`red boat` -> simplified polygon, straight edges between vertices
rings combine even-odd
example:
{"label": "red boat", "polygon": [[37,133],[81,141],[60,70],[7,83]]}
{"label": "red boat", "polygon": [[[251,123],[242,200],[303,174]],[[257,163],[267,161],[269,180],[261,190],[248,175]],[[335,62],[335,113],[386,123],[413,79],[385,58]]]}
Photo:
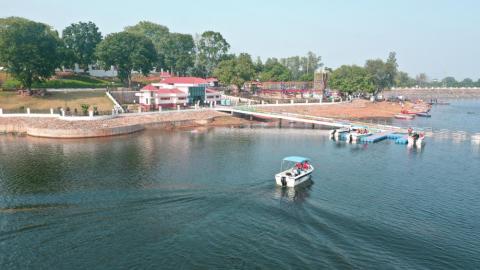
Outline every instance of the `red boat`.
{"label": "red boat", "polygon": [[409,110],[403,109],[405,110],[401,110],[401,114],[415,115],[415,114],[419,113],[419,111],[415,111]]}

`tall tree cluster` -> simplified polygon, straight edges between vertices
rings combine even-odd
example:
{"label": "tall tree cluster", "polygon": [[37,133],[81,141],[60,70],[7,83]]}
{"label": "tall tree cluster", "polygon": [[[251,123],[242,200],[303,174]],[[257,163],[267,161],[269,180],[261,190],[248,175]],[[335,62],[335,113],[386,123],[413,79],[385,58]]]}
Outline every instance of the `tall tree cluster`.
{"label": "tall tree cluster", "polygon": [[[395,52],[391,52],[386,61],[378,59],[367,60],[363,67],[352,65],[354,66],[349,66],[345,65],[338,68],[333,71],[330,77],[329,84],[330,88],[347,93],[360,92],[367,92],[376,95],[382,91],[395,85],[396,81],[396,78],[399,78],[398,66]],[[401,76],[406,76],[402,72]]]}
{"label": "tall tree cluster", "polygon": [[54,74],[55,70],[62,62],[62,56],[65,51],[57,32],[52,30],[51,27],[45,24],[31,21],[23,18],[14,17],[11,17],[0,20],[0,62],[8,68],[9,73],[21,82],[22,86],[30,91],[33,83],[42,81],[49,78]]}

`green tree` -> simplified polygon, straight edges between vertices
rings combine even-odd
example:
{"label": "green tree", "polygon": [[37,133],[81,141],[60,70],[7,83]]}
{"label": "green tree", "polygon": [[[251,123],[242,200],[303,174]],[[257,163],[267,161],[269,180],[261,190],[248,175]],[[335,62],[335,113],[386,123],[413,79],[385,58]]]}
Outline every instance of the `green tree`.
{"label": "green tree", "polygon": [[255,68],[255,70],[257,74],[263,71],[264,67],[263,63],[260,57],[257,57],[256,61],[254,62]]}
{"label": "green tree", "polygon": [[266,62],[265,63],[263,70],[259,75],[259,79],[262,81],[290,81],[292,77],[291,71],[286,67],[279,62],[278,59],[274,58],[268,58]]}
{"label": "green tree", "polygon": [[380,59],[372,60],[367,60],[365,67],[367,71],[370,75],[375,86],[375,89],[371,91],[375,96],[379,93],[386,89],[391,87],[394,85],[394,81],[397,71],[398,66],[396,60],[396,54],[393,52],[391,52],[386,62]]}
{"label": "green tree", "polygon": [[230,48],[229,44],[219,32],[209,31],[205,31],[200,37],[197,42],[197,59],[196,64],[199,68],[204,70],[206,76],[210,76],[215,68],[220,62],[225,59]]}
{"label": "green tree", "polygon": [[241,53],[239,56],[232,59],[225,60],[219,63],[213,74],[224,84],[229,85],[235,85],[240,90],[246,81],[251,81],[254,77],[256,72],[254,63],[253,63],[250,55],[246,53]]}
{"label": "green tree", "polygon": [[194,62],[195,52],[195,44],[192,36],[188,34],[172,33],[162,41],[162,49],[163,57],[165,66],[171,70],[172,72],[176,72],[185,75],[189,69],[193,66]]}
{"label": "green tree", "polygon": [[475,86],[475,82],[470,78],[466,78],[460,82],[459,85],[459,86],[464,87],[473,87]]}
{"label": "green tree", "polygon": [[455,78],[450,76],[449,77],[445,77],[442,81],[443,86],[448,87],[458,87],[458,83],[459,84]]}
{"label": "green tree", "polygon": [[97,45],[101,42],[102,36],[97,27],[93,22],[80,22],[72,24],[64,29],[62,34],[62,38],[67,48],[73,52],[74,59],[76,63],[78,63],[80,67],[87,71],[88,65],[95,62],[95,49]]}
{"label": "green tree", "polygon": [[296,56],[285,58],[280,59],[279,62],[283,65],[290,71],[291,75],[290,80],[313,81],[315,71],[320,67],[324,65],[321,62],[321,57],[312,52],[308,52],[306,56],[300,57],[301,56]]}
{"label": "green tree", "polygon": [[57,31],[52,31],[50,27],[45,24],[31,21],[21,18],[11,17],[0,20],[0,62],[4,64],[15,78],[21,82],[22,86],[26,88],[30,91],[33,83],[42,81],[48,78],[54,74],[56,69],[60,64],[60,56],[58,48],[61,44]]}
{"label": "green tree", "polygon": [[330,88],[336,90],[346,93],[351,94],[355,92],[373,92],[376,88],[376,87],[369,72],[365,68],[355,65],[351,66],[347,65],[343,65],[333,71],[330,75],[328,82]]}
{"label": "green tree", "polygon": [[152,70],[157,59],[157,55],[153,44],[150,39],[143,36],[127,32],[120,32],[108,35],[97,47],[96,54],[99,60],[105,69],[107,69],[111,66],[115,66],[118,72],[118,76],[124,83],[128,83],[128,86],[131,87],[131,74],[132,70],[138,71],[147,76],[151,70]]}
{"label": "green tree", "polygon": [[397,73],[395,79],[395,85],[398,87],[411,87],[415,85],[415,80],[409,77],[408,73],[399,71],[401,72],[399,72]]}
{"label": "green tree", "polygon": [[150,39],[154,45],[157,55],[156,68],[170,68],[165,65],[165,55],[169,55],[169,47],[165,47],[165,45],[168,41],[170,34],[169,29],[165,26],[151,22],[147,21],[141,21],[133,26],[128,26],[123,29],[127,32],[141,35],[146,37]]}
{"label": "green tree", "polygon": [[415,79],[417,85],[421,87],[425,87],[428,81],[428,78],[426,74],[425,73],[421,73],[417,75]]}

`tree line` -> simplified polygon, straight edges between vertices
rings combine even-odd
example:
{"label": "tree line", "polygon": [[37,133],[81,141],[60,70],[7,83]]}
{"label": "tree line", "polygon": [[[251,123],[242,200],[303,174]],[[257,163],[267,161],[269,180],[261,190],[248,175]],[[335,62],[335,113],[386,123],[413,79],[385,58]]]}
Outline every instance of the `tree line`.
{"label": "tree line", "polygon": [[[166,26],[146,21],[142,21],[132,26],[125,27],[123,31],[103,37],[97,26],[92,22],[82,22],[74,23],[64,29],[61,35],[46,24],[18,17],[0,18],[0,66],[6,67],[9,73],[19,80],[24,88],[31,89],[32,83],[44,81],[52,76],[57,68],[72,68],[75,63],[85,70],[92,64],[97,64],[105,70],[113,66],[117,69],[119,79],[130,87],[133,69],[147,76],[153,70],[168,70],[175,74],[203,77],[216,76],[223,84],[234,85],[239,89],[248,81],[313,81],[315,71],[322,66],[321,57],[310,51],[304,56],[295,56],[284,58],[269,58],[264,62],[258,57],[254,61],[249,53],[230,54],[230,45],[220,32],[208,31],[194,37],[189,34],[171,32]],[[458,83],[452,76],[439,81],[430,81],[424,73],[412,78],[406,73],[398,70],[396,55],[393,51],[385,61],[381,59],[367,60],[364,66],[344,65],[334,70],[326,68],[329,72],[328,87],[348,93],[359,92],[378,93],[390,87],[437,86],[455,87],[468,86],[480,86],[480,80],[476,82],[468,78]]]}
{"label": "tree line", "polygon": [[364,66],[352,65],[344,65],[334,70],[330,70],[328,82],[328,87],[335,90],[338,90],[346,94],[359,93],[372,93],[375,95],[386,89],[393,87],[480,87],[480,78],[476,82],[471,79],[467,78],[462,81],[458,81],[453,77],[449,76],[441,80],[430,80],[425,73],[421,73],[414,78],[412,78],[405,72],[398,70],[398,66],[395,52],[391,52],[385,61],[381,59],[367,60]]}
{"label": "tree line", "polygon": [[124,31],[103,36],[94,22],[82,22],[74,23],[64,29],[61,35],[46,24],[18,17],[0,18],[0,65],[6,67],[13,76],[20,81],[23,87],[30,89],[33,83],[43,81],[51,77],[57,68],[71,68],[76,64],[86,71],[91,64],[97,64],[105,70],[113,66],[117,69],[119,79],[130,86],[133,69],[146,75],[151,71],[164,69],[181,76],[185,75],[202,77],[217,76],[223,83],[241,86],[245,81],[257,79],[267,81],[312,80],[314,72],[321,64],[321,58],[310,52],[304,57],[296,56],[282,59],[270,58],[263,64],[259,57],[254,62],[249,54],[243,53],[237,55],[230,53],[230,45],[219,32],[207,31],[195,37],[189,34],[171,32],[166,26],[146,21],[142,21],[135,25],[125,27]]}

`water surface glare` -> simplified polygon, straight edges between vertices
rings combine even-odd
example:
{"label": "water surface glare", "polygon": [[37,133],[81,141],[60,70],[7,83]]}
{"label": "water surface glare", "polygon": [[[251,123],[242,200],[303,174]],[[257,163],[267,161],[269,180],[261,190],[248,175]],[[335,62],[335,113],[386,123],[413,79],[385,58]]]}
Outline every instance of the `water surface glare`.
{"label": "water surface glare", "polygon": [[[353,269],[480,269],[480,146],[469,141],[427,139],[427,145],[420,151],[386,141],[368,145],[350,145],[329,141],[325,131],[317,130],[262,128],[218,128],[197,131],[152,131],[112,138],[80,140],[54,140],[0,135],[0,269],[93,269],[155,269],[274,268],[317,269],[322,268]],[[275,186],[273,176],[279,169],[281,158],[290,155],[302,155],[311,157],[316,168],[312,185],[296,189],[283,189]]]}

